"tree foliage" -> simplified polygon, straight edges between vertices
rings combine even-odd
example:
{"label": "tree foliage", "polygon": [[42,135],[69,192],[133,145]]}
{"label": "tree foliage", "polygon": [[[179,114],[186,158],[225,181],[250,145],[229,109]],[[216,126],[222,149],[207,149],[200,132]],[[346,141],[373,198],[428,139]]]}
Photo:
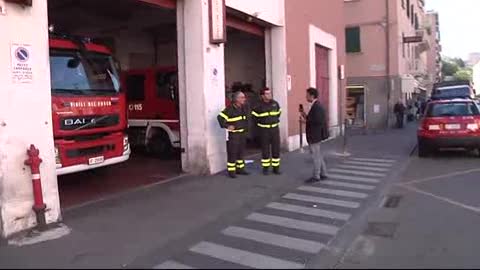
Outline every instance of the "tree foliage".
{"label": "tree foliage", "polygon": [[456,63],[444,60],[442,63],[442,72],[443,76],[453,76],[458,72],[460,68],[459,67]]}
{"label": "tree foliage", "polygon": [[442,71],[443,77],[452,76],[456,78],[454,79],[461,80],[472,80],[473,74],[472,69],[466,66],[465,61],[460,58],[451,58],[445,57],[442,61]]}
{"label": "tree foliage", "polygon": [[471,69],[466,68],[464,69],[458,70],[454,75],[454,77],[458,80],[467,80],[472,81],[473,75],[473,73]]}

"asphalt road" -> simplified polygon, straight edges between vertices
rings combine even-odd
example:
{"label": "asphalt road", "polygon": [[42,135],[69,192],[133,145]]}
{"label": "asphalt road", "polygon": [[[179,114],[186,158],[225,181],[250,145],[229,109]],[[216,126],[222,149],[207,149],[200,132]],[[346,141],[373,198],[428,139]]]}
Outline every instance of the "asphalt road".
{"label": "asphalt road", "polygon": [[[437,153],[434,157],[421,159],[415,156],[410,159],[400,181],[389,189],[388,194],[402,196],[397,207],[391,208],[378,207],[369,213],[367,222],[363,224],[362,232],[350,245],[347,251],[339,259],[334,268],[476,268],[480,267],[480,260],[478,249],[480,238],[478,231],[480,224],[480,159],[477,153],[469,153],[454,151]],[[380,228],[373,231],[368,229],[379,224]]]}

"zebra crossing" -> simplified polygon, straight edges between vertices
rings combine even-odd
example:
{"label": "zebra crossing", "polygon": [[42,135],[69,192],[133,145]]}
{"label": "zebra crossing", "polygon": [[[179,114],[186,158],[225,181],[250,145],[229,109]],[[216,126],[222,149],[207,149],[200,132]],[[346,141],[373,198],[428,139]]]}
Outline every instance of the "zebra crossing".
{"label": "zebra crossing", "polygon": [[374,193],[380,183],[385,180],[397,160],[392,159],[353,157],[342,162],[329,170],[329,179],[312,185],[303,185],[284,195],[278,200],[267,204],[264,208],[250,214],[238,222],[224,229],[219,233],[192,246],[187,251],[157,265],[154,269],[200,269],[204,268],[219,269],[239,268],[298,269],[304,268],[308,260],[325,248],[341,230],[344,225],[348,222],[366,199]]}

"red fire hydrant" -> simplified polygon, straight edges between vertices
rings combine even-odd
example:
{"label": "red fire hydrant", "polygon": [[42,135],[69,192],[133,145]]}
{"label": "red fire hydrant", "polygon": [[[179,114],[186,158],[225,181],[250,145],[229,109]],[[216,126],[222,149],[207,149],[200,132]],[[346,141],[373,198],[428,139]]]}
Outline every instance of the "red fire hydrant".
{"label": "red fire hydrant", "polygon": [[42,230],[46,228],[46,219],[45,215],[46,205],[43,200],[42,188],[41,184],[40,171],[40,165],[42,160],[39,156],[39,150],[32,144],[27,151],[28,158],[24,163],[31,168],[34,200],[34,204],[33,209],[36,215],[37,223],[37,227]]}

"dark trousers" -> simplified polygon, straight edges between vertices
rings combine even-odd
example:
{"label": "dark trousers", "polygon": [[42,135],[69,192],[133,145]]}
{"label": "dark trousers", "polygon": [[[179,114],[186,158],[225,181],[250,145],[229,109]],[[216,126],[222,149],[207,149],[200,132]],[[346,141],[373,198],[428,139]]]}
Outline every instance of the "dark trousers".
{"label": "dark trousers", "polygon": [[280,138],[279,127],[273,128],[260,128],[260,134],[262,153],[262,167],[267,168],[271,167],[278,168],[280,165]]}
{"label": "dark trousers", "polygon": [[404,122],[404,114],[401,113],[397,113],[396,116],[397,123],[396,124],[397,128],[403,128]]}
{"label": "dark trousers", "polygon": [[238,170],[243,170],[245,166],[244,155],[244,151],[246,147],[246,133],[242,132],[243,133],[237,133],[229,132],[228,136],[227,147],[227,168],[229,172],[235,172]]}

